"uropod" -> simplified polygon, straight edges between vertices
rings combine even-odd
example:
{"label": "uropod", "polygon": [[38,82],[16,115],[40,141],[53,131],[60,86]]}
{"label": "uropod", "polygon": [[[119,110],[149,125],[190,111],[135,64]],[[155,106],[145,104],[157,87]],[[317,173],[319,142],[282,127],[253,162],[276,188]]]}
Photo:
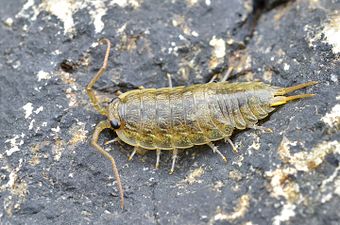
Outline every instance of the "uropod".
{"label": "uropod", "polygon": [[159,165],[161,151],[172,151],[172,162],[170,173],[174,171],[178,151],[187,149],[197,145],[207,145],[226,162],[226,158],[212,142],[223,139],[229,142],[235,152],[237,151],[230,138],[234,130],[242,130],[248,128],[267,130],[256,123],[264,118],[278,106],[293,100],[314,96],[314,94],[302,94],[290,96],[285,96],[287,93],[316,84],[318,82],[312,81],[290,87],[282,87],[272,86],[258,81],[231,83],[226,82],[227,75],[219,82],[213,82],[214,78],[208,83],[189,86],[172,87],[171,79],[169,79],[169,87],[163,88],[143,88],[121,93],[106,106],[102,106],[92,88],[96,82],[103,74],[107,67],[111,43],[108,39],[102,39],[100,43],[105,43],[107,47],[103,65],[87,86],[86,90],[92,104],[96,110],[108,118],[97,124],[91,142],[92,146],[111,161],[114,174],[120,195],[120,207],[124,208],[124,194],[117,167],[114,158],[98,144],[100,133],[105,129],[113,129],[120,140],[135,147],[129,158],[130,160],[137,153],[146,150],[154,150],[156,154],[156,169]]}

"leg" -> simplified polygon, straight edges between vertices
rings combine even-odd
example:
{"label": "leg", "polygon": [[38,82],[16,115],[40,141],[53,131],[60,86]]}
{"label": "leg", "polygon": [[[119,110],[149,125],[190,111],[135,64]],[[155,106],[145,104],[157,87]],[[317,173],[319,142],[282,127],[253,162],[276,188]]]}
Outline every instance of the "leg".
{"label": "leg", "polygon": [[231,146],[234,152],[234,153],[238,153],[238,151],[234,144],[233,143],[230,138],[225,138],[225,141],[229,143]]}
{"label": "leg", "polygon": [[219,75],[215,74],[213,76],[208,83],[211,83],[215,81],[218,76]]}
{"label": "leg", "polygon": [[175,166],[175,163],[177,158],[178,150],[177,149],[173,149],[172,162],[171,171],[170,169],[170,174],[173,174]]}
{"label": "leg", "polygon": [[268,128],[254,124],[254,125],[249,128],[251,128],[257,130],[259,130],[265,133],[273,133],[273,132],[271,128]]}
{"label": "leg", "polygon": [[156,161],[155,168],[158,169],[159,168],[159,164],[161,151],[160,149],[156,149]]}
{"label": "leg", "polygon": [[136,153],[138,151],[138,147],[136,146],[135,146],[133,151],[129,157],[128,159],[129,161],[133,159],[133,157]]}
{"label": "leg", "polygon": [[[220,82],[224,82],[228,79],[229,79],[233,69],[233,67],[229,67],[226,73],[222,79],[221,78]],[[211,83],[215,81],[218,76],[219,75],[215,74],[208,83]]]}
{"label": "leg", "polygon": [[129,157],[128,160],[132,160],[133,156],[137,153],[139,155],[144,155],[147,151],[147,150],[142,148],[138,146],[135,146],[133,151]]}
{"label": "leg", "polygon": [[220,82],[225,82],[229,77],[230,79],[231,74],[233,70],[233,67],[229,67],[226,73],[222,79],[221,78]]}
{"label": "leg", "polygon": [[113,143],[118,142],[121,140],[119,139],[121,138],[117,137],[113,139],[105,142],[104,145],[107,145]]}
{"label": "leg", "polygon": [[97,143],[99,138],[100,133],[105,129],[107,129],[111,128],[109,121],[105,120],[106,121],[101,121],[96,127],[94,133],[92,137],[91,143],[92,145],[95,149],[109,160],[111,161],[112,167],[117,184],[120,196],[120,204],[121,208],[124,208],[124,193],[121,182],[119,174],[114,158],[108,153]]}
{"label": "leg", "polygon": [[207,145],[212,149],[214,153],[218,153],[226,163],[227,161],[227,159],[218,149],[212,142],[207,143]]}
{"label": "leg", "polygon": [[101,106],[99,102],[97,97],[92,89],[97,80],[101,77],[107,68],[108,58],[109,56],[111,43],[110,42],[108,39],[102,39],[101,42],[103,42],[107,44],[107,47],[105,56],[102,67],[100,69],[98,72],[92,79],[89,83],[86,88],[86,90],[91,102],[94,107],[99,113],[103,115],[107,115],[107,109]]}
{"label": "leg", "polygon": [[174,87],[172,85],[172,81],[171,74],[167,74],[169,85],[170,88]]}

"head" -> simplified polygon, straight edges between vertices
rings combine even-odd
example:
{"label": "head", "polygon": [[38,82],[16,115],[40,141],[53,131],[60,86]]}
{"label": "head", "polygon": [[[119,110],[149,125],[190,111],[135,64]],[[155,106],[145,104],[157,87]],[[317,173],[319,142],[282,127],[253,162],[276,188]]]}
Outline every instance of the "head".
{"label": "head", "polygon": [[122,128],[123,126],[123,124],[120,117],[118,112],[119,106],[119,98],[115,99],[108,105],[108,114],[107,116],[112,128],[112,129],[117,130]]}

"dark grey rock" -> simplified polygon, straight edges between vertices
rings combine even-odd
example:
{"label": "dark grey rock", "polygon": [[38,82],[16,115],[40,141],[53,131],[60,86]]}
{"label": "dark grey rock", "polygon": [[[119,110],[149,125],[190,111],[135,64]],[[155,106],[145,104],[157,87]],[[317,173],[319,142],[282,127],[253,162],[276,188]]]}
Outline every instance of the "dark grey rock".
{"label": "dark grey rock", "polygon": [[[340,8],[339,2],[330,0],[314,1],[209,1],[158,1],[154,0],[116,1],[119,5],[106,0],[102,3],[89,1],[1,1],[0,16],[0,172],[0,224],[244,224],[338,224],[340,220],[339,209],[339,128],[340,69],[339,56],[339,28],[340,15],[334,10]],[[94,45],[102,37],[109,38],[113,44],[107,73],[94,87],[101,96],[112,96],[116,90],[128,91],[139,87],[163,87],[167,85],[167,74],[172,74],[174,86],[206,82],[215,74],[225,74],[229,65],[235,68],[230,81],[260,80],[279,86],[288,86],[313,80],[321,83],[299,93],[316,93],[316,97],[290,103],[278,109],[261,123],[273,129],[271,134],[248,130],[236,133],[232,138],[240,152],[236,155],[227,144],[218,141],[221,150],[227,154],[229,162],[225,164],[205,146],[196,147],[183,153],[178,161],[175,174],[168,175],[171,159],[169,154],[162,154],[160,170],[154,170],[155,155],[150,153],[128,162],[127,156],[133,148],[124,144],[113,144],[108,146],[117,161],[125,190],[125,210],[119,209],[119,199],[109,163],[88,144],[94,125],[104,118],[93,109],[83,89],[101,66],[106,47]],[[110,132],[103,132],[100,142],[116,137]],[[216,57],[213,46],[218,46],[224,55]]]}

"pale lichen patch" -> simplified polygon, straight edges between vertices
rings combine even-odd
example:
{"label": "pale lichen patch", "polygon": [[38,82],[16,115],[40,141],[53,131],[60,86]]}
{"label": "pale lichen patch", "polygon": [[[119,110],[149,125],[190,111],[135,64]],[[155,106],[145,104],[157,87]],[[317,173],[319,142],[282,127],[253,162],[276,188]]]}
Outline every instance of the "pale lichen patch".
{"label": "pale lichen patch", "polygon": [[[0,186],[0,192],[6,191],[7,189],[10,193],[11,194],[5,197],[3,207],[7,215],[11,217],[13,213],[13,210],[18,210],[23,202],[24,202],[28,193],[28,186],[26,182],[20,178],[19,178],[18,174],[22,166],[22,164],[23,160],[21,158],[17,167],[13,168],[8,165],[1,168],[9,173],[9,175],[4,177],[8,178],[8,182],[3,185]],[[1,179],[3,179],[2,176]]]}
{"label": "pale lichen patch", "polygon": [[104,1],[92,1],[92,5],[94,6],[95,10],[90,10],[89,13],[91,17],[92,18],[96,33],[100,33],[104,28],[105,25],[103,21],[102,22],[102,18],[106,13],[108,8],[107,7]]}
{"label": "pale lichen patch", "polygon": [[340,16],[339,14],[335,14],[329,18],[329,20],[325,25],[323,30],[323,34],[325,35],[325,42],[331,45],[332,46],[332,50],[334,54],[340,53],[340,40],[339,42],[340,34]]}
{"label": "pale lichen patch", "polygon": [[[269,180],[268,190],[272,196],[278,199],[282,196],[286,199],[287,203],[283,204],[283,207],[281,213],[273,218],[273,224],[279,225],[282,222],[288,221],[291,217],[295,216],[295,203],[302,202],[304,198],[300,192],[300,188],[298,184],[291,179],[290,176],[295,176],[299,171],[308,172],[316,168],[324,161],[326,156],[331,153],[340,154],[340,143],[337,141],[323,142],[314,147],[311,151],[299,152],[294,154],[290,153],[290,146],[295,145],[296,147],[296,143],[292,143],[284,136],[279,147],[278,152],[283,161],[288,164],[282,168],[278,168],[273,171],[267,171],[266,176]],[[333,175],[323,181],[323,186],[321,186],[321,190],[315,198],[319,199],[322,203],[331,199],[332,193],[325,191],[325,186],[329,187],[328,183],[333,182],[337,176],[338,170],[337,168]]]}
{"label": "pale lichen patch", "polygon": [[309,47],[317,48],[316,47],[318,42],[322,41],[321,42],[329,44],[332,48],[333,53],[336,54],[340,53],[340,43],[339,39],[340,35],[340,18],[339,14],[336,14],[329,16],[328,20],[324,21],[324,23],[320,26],[315,26],[308,24],[304,26],[304,30],[306,33],[306,40],[308,43]]}
{"label": "pale lichen patch", "polygon": [[290,65],[286,63],[284,63],[284,65],[283,69],[286,71],[288,71],[290,69]]}
{"label": "pale lichen patch", "polygon": [[260,148],[261,147],[260,136],[253,134],[251,134],[253,141],[252,145],[249,146],[248,149],[249,154],[252,154],[251,150],[253,150],[258,151]]}
{"label": "pale lichen patch", "polygon": [[32,130],[34,125],[33,125],[35,121],[35,119],[32,119],[29,125],[29,128],[27,129]]}
{"label": "pale lichen patch", "polygon": [[38,80],[38,81],[50,79],[51,78],[51,74],[50,74],[47,72],[41,70],[41,71],[38,72],[36,76],[37,76]]}
{"label": "pale lichen patch", "polygon": [[300,197],[299,188],[298,184],[289,179],[289,176],[297,173],[297,170],[294,168],[287,167],[289,168],[279,168],[273,171],[267,171],[265,175],[266,175],[266,177],[270,179],[270,183],[268,187],[269,192],[270,191],[271,195],[279,200],[280,196],[284,197],[288,202],[293,203],[297,201]]}
{"label": "pale lichen patch", "polygon": [[242,165],[243,159],[244,161],[244,156],[242,155],[240,155],[236,157],[235,158],[232,162],[232,165],[237,165],[239,167],[243,166]]}
{"label": "pale lichen patch", "polygon": [[52,150],[54,156],[54,160],[59,161],[63,153],[66,148],[70,150],[74,149],[75,145],[86,140],[88,131],[86,130],[85,129],[85,123],[81,122],[77,122],[77,123],[72,125],[68,132],[71,137],[68,141],[66,141],[60,138],[60,129],[58,125],[57,128],[52,128],[54,139],[55,141]]}
{"label": "pale lichen patch", "polygon": [[[16,16],[16,18],[21,18],[19,17],[25,18],[29,18],[34,21],[37,17],[40,12],[37,6],[35,6],[35,1],[33,0],[27,0],[27,1],[23,6],[22,8]],[[32,9],[32,11],[28,10],[31,9]]]}
{"label": "pale lichen patch", "polygon": [[37,114],[38,114],[43,111],[44,107],[42,106],[41,106],[35,110],[34,113]]}
{"label": "pale lichen patch", "polygon": [[250,198],[250,196],[248,195],[242,195],[238,201],[235,207],[233,212],[227,213],[222,212],[220,208],[217,209],[218,212],[210,219],[209,224],[215,224],[216,221],[233,221],[237,219],[242,218],[247,212],[249,208]]}
{"label": "pale lichen patch", "polygon": [[82,122],[78,122],[72,126],[69,131],[70,134],[72,138],[68,141],[68,144],[71,145],[75,145],[86,140],[88,131],[86,130],[85,129],[85,123]]}
{"label": "pale lichen patch", "polygon": [[193,37],[198,37],[199,35],[200,34],[196,31],[192,31],[191,34]]}
{"label": "pale lichen patch", "polygon": [[101,18],[107,13],[108,6],[112,6],[116,4],[122,7],[132,6],[134,8],[138,8],[142,1],[140,0],[130,0],[96,1],[86,0],[82,1],[64,0],[43,0],[39,5],[35,5],[35,0],[28,0],[21,10],[16,16],[16,18],[28,18],[34,21],[41,12],[45,11],[52,15],[56,16],[63,24],[64,34],[67,35],[73,36],[76,32],[74,19],[73,15],[82,9],[86,9],[89,13],[92,21],[95,28],[95,33],[100,33],[104,28],[104,23]]}
{"label": "pale lichen patch", "polygon": [[139,7],[140,7],[140,6],[143,1],[144,0],[111,0],[110,3],[110,5],[112,5],[116,4],[120,6],[120,7],[124,7],[131,6],[135,9]]}
{"label": "pale lichen patch", "polygon": [[319,144],[310,151],[300,152],[293,154],[290,153],[289,146],[293,144],[285,137],[283,137],[282,141],[278,149],[281,159],[285,162],[287,162],[295,167],[295,169],[299,171],[303,171],[307,172],[318,167],[324,160],[327,155],[333,152],[340,152],[340,143],[336,141],[327,142],[323,142]]}
{"label": "pale lichen patch", "polygon": [[73,89],[77,90],[76,81],[77,80],[73,77],[72,76],[70,73],[65,72],[61,70],[60,70],[58,74],[61,79],[65,84],[69,84]]}
{"label": "pale lichen patch", "polygon": [[46,158],[49,156],[46,154],[44,154],[40,152],[42,148],[49,145],[51,143],[48,141],[43,141],[43,142],[36,144],[32,145],[31,148],[31,152],[32,156],[30,160],[28,161],[30,165],[35,166],[39,164],[41,158]]}
{"label": "pale lichen patch", "polygon": [[200,183],[203,181],[198,179],[204,174],[204,169],[201,167],[199,167],[195,169],[188,174],[185,179],[179,182],[179,186],[184,186],[182,185],[187,184],[191,185],[195,183]]}
{"label": "pale lichen patch", "polygon": [[29,102],[22,107],[24,109],[25,113],[25,119],[29,118],[31,115],[33,111],[33,104],[30,102]]}
{"label": "pale lichen patch", "polygon": [[237,181],[241,181],[243,177],[241,172],[237,170],[232,170],[231,172],[230,170],[228,177],[233,180]]}
{"label": "pale lichen patch", "polygon": [[75,32],[74,22],[73,17],[73,13],[76,8],[76,5],[70,0],[44,0],[46,1],[42,1],[42,2],[39,6],[40,9],[48,12],[56,16],[59,20],[63,22],[64,30],[64,34],[74,34]]}
{"label": "pale lichen patch", "polygon": [[[338,174],[340,170],[340,166],[338,166],[330,176],[322,181],[320,188],[320,194],[322,194],[321,199],[322,202],[324,203],[332,199],[333,193],[328,190],[334,189],[334,194],[335,194],[340,196],[340,185],[339,187],[340,182],[340,178],[338,175]],[[324,193],[329,193],[325,195],[324,194]]]}
{"label": "pale lichen patch", "polygon": [[331,110],[330,112],[325,114],[326,115],[322,117],[321,120],[322,121],[330,127],[333,127],[339,130],[340,130],[340,104],[336,104]]}
{"label": "pale lichen patch", "polygon": [[69,100],[69,107],[74,107],[78,106],[77,96],[75,92],[71,89],[73,88],[67,88],[65,91],[67,99]]}
{"label": "pale lichen patch", "polygon": [[[174,15],[173,19],[170,21],[172,21],[172,25],[175,27],[177,27],[181,28],[181,29],[184,34],[189,36],[190,35],[195,36],[197,34],[196,38],[198,35],[198,33],[194,31],[190,30],[192,29],[187,25],[186,20],[186,18],[184,16],[180,15]],[[195,32],[193,33],[191,32]]]}
{"label": "pale lichen patch", "polygon": [[9,18],[11,17],[8,18],[4,20],[4,25],[8,27],[12,27],[14,20],[13,22],[13,18]]}
{"label": "pale lichen patch", "polygon": [[225,41],[221,38],[216,38],[216,36],[213,36],[209,43],[210,46],[213,47],[212,52],[212,54],[209,61],[209,68],[212,69],[216,68],[218,65],[224,62],[224,58],[226,54],[226,45]]}
{"label": "pale lichen patch", "polygon": [[198,0],[186,0],[188,6],[191,7],[197,4],[198,2]]}
{"label": "pale lichen patch", "polygon": [[270,83],[272,80],[273,71],[269,69],[268,69],[264,71],[263,75],[263,79],[268,82]]}
{"label": "pale lichen patch", "polygon": [[272,221],[273,221],[273,225],[279,225],[283,222],[289,221],[290,218],[295,216],[296,213],[295,212],[296,205],[292,204],[287,204],[283,206],[280,214],[274,217]]}
{"label": "pale lichen patch", "polygon": [[221,188],[222,189],[224,185],[222,181],[216,181],[213,186],[213,190],[217,192],[221,192]]}
{"label": "pale lichen patch", "polygon": [[62,155],[62,153],[66,145],[65,141],[61,140],[63,139],[57,138],[56,138],[54,146],[52,147],[52,151],[54,155],[54,160],[59,161]]}
{"label": "pale lichen patch", "polygon": [[78,101],[77,91],[82,88],[76,83],[76,79],[69,73],[62,71],[58,71],[58,75],[64,83],[70,85],[70,87],[66,88],[65,92],[66,96],[69,101],[69,107],[73,107],[78,106],[79,102]]}
{"label": "pale lichen patch", "polygon": [[14,135],[14,137],[10,139],[5,140],[5,143],[9,143],[10,144],[10,148],[7,150],[5,152],[7,156],[11,156],[14,153],[20,151],[20,149],[19,147],[24,144],[24,140],[23,139],[25,135],[23,133],[20,135]]}
{"label": "pale lichen patch", "polygon": [[340,178],[336,178],[338,179],[335,181],[335,189],[334,193],[338,195],[340,198]]}
{"label": "pale lichen patch", "polygon": [[55,128],[51,128],[51,131],[55,133],[56,134],[60,132],[60,127],[58,126]]}

